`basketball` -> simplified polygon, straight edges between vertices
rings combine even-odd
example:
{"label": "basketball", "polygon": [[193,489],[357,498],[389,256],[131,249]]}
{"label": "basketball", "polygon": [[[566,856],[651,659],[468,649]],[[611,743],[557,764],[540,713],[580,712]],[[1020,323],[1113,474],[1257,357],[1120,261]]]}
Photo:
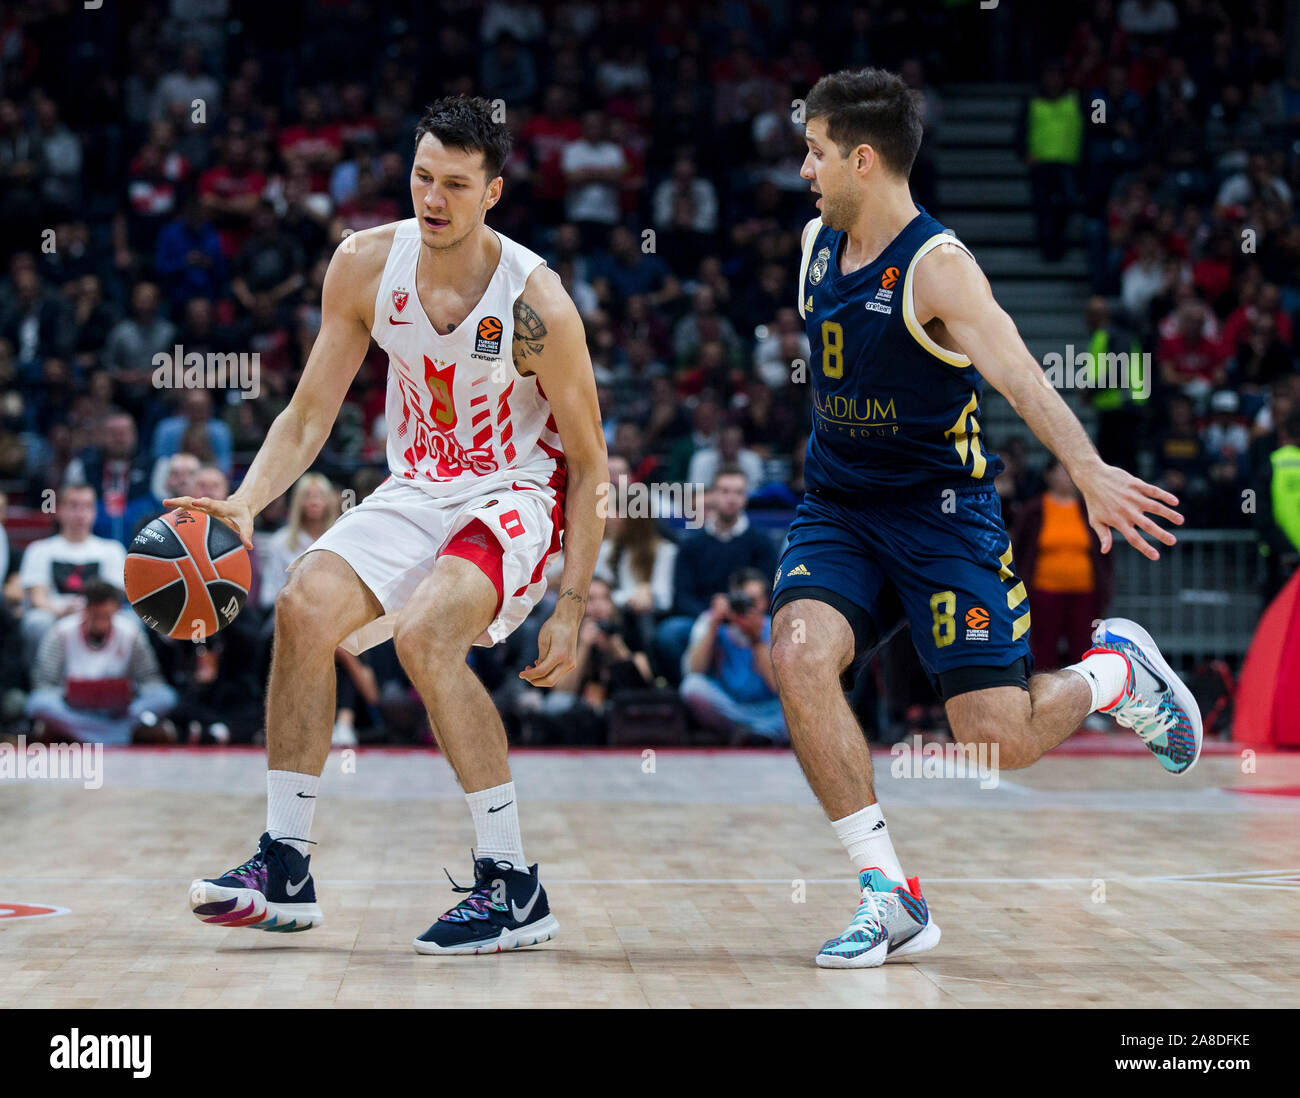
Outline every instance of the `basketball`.
{"label": "basketball", "polygon": [[125,562],[125,593],[130,604],[145,624],[159,633],[178,639],[202,640],[230,624],[241,611],[251,584],[251,560],[238,535],[227,525],[203,512],[179,509],[152,520],[133,538]]}

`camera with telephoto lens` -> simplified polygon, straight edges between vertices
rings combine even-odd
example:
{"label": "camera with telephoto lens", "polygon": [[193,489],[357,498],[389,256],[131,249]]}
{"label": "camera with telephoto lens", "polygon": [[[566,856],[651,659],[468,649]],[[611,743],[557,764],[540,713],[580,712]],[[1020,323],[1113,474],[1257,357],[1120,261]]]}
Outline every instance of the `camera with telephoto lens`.
{"label": "camera with telephoto lens", "polygon": [[753,608],[755,603],[753,598],[742,593],[731,593],[728,597],[728,605],[732,614],[739,616],[749,613]]}

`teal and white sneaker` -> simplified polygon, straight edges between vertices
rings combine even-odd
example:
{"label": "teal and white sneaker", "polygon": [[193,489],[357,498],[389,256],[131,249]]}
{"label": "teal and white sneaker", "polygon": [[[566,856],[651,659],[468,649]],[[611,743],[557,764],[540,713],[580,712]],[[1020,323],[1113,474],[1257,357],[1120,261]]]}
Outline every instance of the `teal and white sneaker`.
{"label": "teal and white sneaker", "polygon": [[1133,621],[1121,618],[1109,618],[1102,621],[1092,635],[1094,647],[1085,656],[1098,652],[1117,653],[1125,658],[1129,671],[1125,688],[1117,699],[1099,710],[1112,716],[1119,724],[1133,729],[1146,744],[1166,770],[1176,774],[1187,773],[1198,759],[1202,748],[1202,722],[1199,708],[1192,694],[1164,659],[1151,636]]}
{"label": "teal and white sneaker", "polygon": [[885,963],[891,963],[911,960],[914,955],[930,950],[939,944],[941,937],[940,927],[933,920],[922,894],[918,879],[914,877],[901,881],[892,880],[875,867],[860,873],[860,881],[864,892],[870,889],[875,900],[877,911],[888,933],[888,951]]}
{"label": "teal and white sneaker", "polygon": [[871,870],[860,872],[861,901],[852,921],[840,935],[825,942],[816,956],[816,965],[825,968],[863,968],[878,967],[885,962],[889,947],[889,935],[884,922],[883,913],[872,886]]}

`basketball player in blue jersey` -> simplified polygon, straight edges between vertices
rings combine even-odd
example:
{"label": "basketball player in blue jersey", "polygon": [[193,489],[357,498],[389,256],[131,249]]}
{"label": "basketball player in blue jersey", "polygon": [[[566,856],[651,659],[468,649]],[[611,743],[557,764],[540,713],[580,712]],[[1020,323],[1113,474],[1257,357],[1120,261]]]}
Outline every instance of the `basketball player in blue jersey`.
{"label": "basketball player in blue jersey", "polygon": [[806,494],[796,513],[774,584],[772,656],[792,742],[804,771],[860,875],[861,903],[846,931],[824,943],[815,960],[822,967],[869,967],[914,957],[938,944],[941,936],[916,879],[904,876],[873,789],[872,761],[865,738],[839,686],[841,676],[888,628],[881,607],[887,587],[899,596],[920,660],[943,700],[954,737],[961,744],[996,745],[1000,767],[1023,768],[1066,739],[1092,711],[1104,711],[1139,735],[1169,772],[1184,773],[1200,755],[1201,721],[1196,703],[1143,629],[1128,620],[1109,618],[1095,629],[1092,649],[1067,669],[1031,675],[1029,597],[1015,567],[993,480],[1004,465],[982,440],[979,418],[983,381],[993,384],[1065,468],[1084,497],[1089,523],[1109,553],[1114,529],[1152,561],[1160,554],[1142,535],[1171,546],[1176,538],[1151,516],[1181,525],[1176,497],[1102,461],[1081,425],[1046,380],[968,249],[912,199],[907,179],[922,136],[917,104],[901,78],[869,68],[822,77],[806,98],[806,158],[800,175],[809,181],[822,214],[804,228],[798,304],[810,337],[813,422],[805,463]]}

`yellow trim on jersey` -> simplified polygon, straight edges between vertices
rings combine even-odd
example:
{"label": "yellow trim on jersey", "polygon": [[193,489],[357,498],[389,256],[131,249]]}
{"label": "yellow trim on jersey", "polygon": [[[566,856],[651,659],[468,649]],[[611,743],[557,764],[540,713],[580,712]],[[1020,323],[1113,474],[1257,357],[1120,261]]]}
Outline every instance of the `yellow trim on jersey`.
{"label": "yellow trim on jersey", "polygon": [[946,349],[933,340],[917,320],[914,306],[912,276],[917,262],[930,251],[943,244],[953,244],[970,254],[970,250],[955,237],[941,232],[928,239],[917,251],[910,262],[904,279],[903,294],[903,316],[908,330],[921,347],[950,366],[964,368],[972,365],[969,357]]}
{"label": "yellow trim on jersey", "polygon": [[1030,628],[1030,612],[1027,611],[1025,614],[1015,620],[1013,624],[1012,635],[1012,641],[1018,640]]}
{"label": "yellow trim on jersey", "polygon": [[987,462],[979,443],[980,426],[974,413],[978,402],[976,393],[972,392],[969,400],[962,410],[953,426],[945,432],[945,436],[953,439],[956,450],[963,467],[970,456],[972,463],[971,475],[975,478],[982,477],[986,469]]}
{"label": "yellow trim on jersey", "polygon": [[1024,601],[1027,597],[1027,593],[1024,582],[1022,581],[1017,583],[1015,587],[1010,590],[1007,595],[1007,604],[1009,609],[1014,609]]}
{"label": "yellow trim on jersey", "polygon": [[[823,225],[820,216],[808,231],[807,239],[803,249],[798,285],[798,310],[801,318],[806,319],[804,290],[806,277],[816,239]],[[810,300],[812,295],[808,295]]]}

